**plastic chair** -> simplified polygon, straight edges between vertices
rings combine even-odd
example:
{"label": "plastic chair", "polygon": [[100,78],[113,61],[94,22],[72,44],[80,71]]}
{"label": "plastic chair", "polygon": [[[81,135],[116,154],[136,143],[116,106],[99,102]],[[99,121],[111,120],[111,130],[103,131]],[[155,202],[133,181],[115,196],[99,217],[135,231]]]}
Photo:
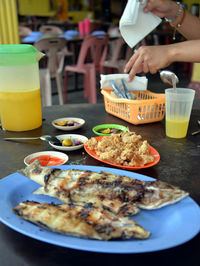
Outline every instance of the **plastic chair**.
{"label": "plastic chair", "polygon": [[34,46],[40,51],[44,51],[47,56],[48,60],[47,61],[47,67],[49,71],[50,75],[51,78],[55,78],[56,80],[57,87],[59,99],[59,103],[63,105],[63,91],[62,72],[64,64],[64,57],[65,57],[64,53],[64,49],[66,46],[66,40],[63,38],[55,37],[51,37],[53,38],[48,38],[42,39],[37,42],[34,43]]}
{"label": "plastic chair", "polygon": [[132,53],[132,49],[127,45],[122,37],[121,37],[116,40],[112,41],[110,41],[110,45],[109,49],[111,52],[110,58],[104,61],[101,67],[103,70],[103,73],[105,68],[108,68],[112,70],[111,72],[113,72],[113,70],[118,73],[123,73],[124,68]]}
{"label": "plastic chair", "polygon": [[28,27],[20,25],[19,24],[18,29],[20,38],[23,38],[31,34],[32,32],[32,30]]}
{"label": "plastic chair", "polygon": [[94,57],[92,57],[95,64],[95,70],[100,74],[104,73],[103,72],[102,66],[106,59],[108,48],[109,36],[106,34],[102,34],[104,35],[94,35],[94,43],[92,47],[91,45],[92,55]]}
{"label": "plastic chair", "polygon": [[64,33],[63,30],[56,26],[50,25],[42,25],[39,29],[40,32],[44,34],[62,34]]}
{"label": "plastic chair", "polygon": [[[96,103],[96,70],[99,74],[102,73],[102,67],[103,62],[105,59],[107,54],[108,40],[108,35],[94,35],[96,36],[89,35],[83,40],[76,65],[68,66],[65,67],[65,85],[64,90],[65,100],[67,100],[68,80],[68,73],[71,72],[82,73],[84,76],[83,82],[84,84],[84,96],[88,99],[90,103]],[[89,62],[88,61],[87,63],[88,59],[90,59]]]}
{"label": "plastic chair", "polygon": [[41,93],[42,106],[51,106],[52,104],[52,91],[51,82],[50,73],[48,68],[44,68],[39,70],[40,79]]}
{"label": "plastic chair", "polygon": [[113,36],[121,36],[119,28],[117,25],[111,25],[111,27],[110,25],[107,31],[107,33],[110,34],[108,35],[112,37]]}
{"label": "plastic chair", "polygon": [[[68,40],[67,36],[66,36],[64,31],[60,28],[56,26],[50,25],[42,25],[39,29],[40,32],[44,34],[45,35],[41,38],[57,37],[56,35],[60,35],[58,37],[61,37],[66,39],[67,40]],[[69,50],[67,46],[66,46],[64,50],[65,57],[66,56],[68,56],[73,57],[73,61],[74,61],[74,52]]]}

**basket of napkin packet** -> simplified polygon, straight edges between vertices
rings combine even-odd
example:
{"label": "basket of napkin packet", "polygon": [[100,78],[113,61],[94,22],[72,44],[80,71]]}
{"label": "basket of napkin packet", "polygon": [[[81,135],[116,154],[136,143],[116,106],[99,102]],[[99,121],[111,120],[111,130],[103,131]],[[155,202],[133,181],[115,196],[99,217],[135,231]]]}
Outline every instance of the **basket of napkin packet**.
{"label": "basket of napkin packet", "polygon": [[105,110],[109,113],[126,121],[130,123],[135,125],[155,122],[160,121],[164,118],[165,114],[165,94],[154,93],[148,90],[147,91],[148,79],[144,76],[135,76],[132,81],[128,81],[128,74],[112,74],[108,75],[101,75],[100,84],[101,92],[104,96]]}

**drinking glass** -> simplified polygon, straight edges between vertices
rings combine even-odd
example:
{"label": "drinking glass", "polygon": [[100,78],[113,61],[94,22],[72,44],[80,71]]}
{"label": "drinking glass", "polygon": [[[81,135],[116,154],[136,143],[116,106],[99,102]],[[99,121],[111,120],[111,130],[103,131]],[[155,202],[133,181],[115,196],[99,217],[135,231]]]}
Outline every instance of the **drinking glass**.
{"label": "drinking glass", "polygon": [[182,138],[186,137],[188,129],[189,122],[192,108],[195,92],[194,90],[185,88],[176,88],[176,90],[170,88],[165,90],[166,102],[166,134],[168,137],[175,138]]}

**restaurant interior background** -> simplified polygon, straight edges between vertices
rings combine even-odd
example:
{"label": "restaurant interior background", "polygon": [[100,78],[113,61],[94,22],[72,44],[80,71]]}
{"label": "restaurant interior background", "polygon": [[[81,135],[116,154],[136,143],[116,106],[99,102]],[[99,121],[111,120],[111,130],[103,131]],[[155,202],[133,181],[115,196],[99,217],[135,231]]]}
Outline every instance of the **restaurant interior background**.
{"label": "restaurant interior background", "polygon": [[[33,31],[38,31],[41,25],[55,25],[59,27],[64,31],[72,29],[78,30],[78,22],[83,20],[85,18],[89,18],[91,23],[91,31],[102,30],[106,32],[112,27],[117,27],[127,1],[115,0],[68,0],[68,13],[69,21],[62,22],[51,18],[55,13],[57,8],[56,4],[56,0],[0,0],[0,44],[14,43],[18,43],[22,42],[23,38],[19,36],[18,27],[20,25],[28,27]],[[174,63],[169,68],[177,74],[180,80],[179,86],[186,87],[196,88],[200,90],[200,64],[198,63],[193,64],[185,63]],[[174,42],[172,38],[172,30],[168,24],[168,23],[163,22],[150,34],[145,39],[145,44],[168,44]],[[69,92],[77,92],[70,95],[68,102],[88,102],[82,95],[82,78],[80,74],[79,81],[79,85],[75,89],[74,78],[69,79]],[[149,90],[159,92],[163,92],[167,85],[162,83],[158,74],[154,75],[148,75],[149,79]],[[189,11],[198,16],[200,13],[200,0],[183,0],[182,2]],[[52,88],[53,104],[58,103],[57,91],[55,83],[55,80],[51,80]],[[180,34],[176,34],[176,43],[185,39]],[[98,97],[97,101],[103,101],[103,98],[98,89]],[[97,86],[99,86],[99,80],[97,77]],[[200,97],[197,93],[196,97]]]}
{"label": "restaurant interior background", "polygon": [[[106,22],[118,23],[123,10],[126,4],[126,1],[112,0],[68,0],[68,15],[70,20],[74,23],[76,23],[88,16],[91,20],[96,20]],[[37,0],[18,0],[18,9],[21,21],[26,20],[26,16],[37,16],[37,18],[42,17],[44,21],[47,20],[54,14],[57,7],[57,0],[45,0],[41,1]]]}

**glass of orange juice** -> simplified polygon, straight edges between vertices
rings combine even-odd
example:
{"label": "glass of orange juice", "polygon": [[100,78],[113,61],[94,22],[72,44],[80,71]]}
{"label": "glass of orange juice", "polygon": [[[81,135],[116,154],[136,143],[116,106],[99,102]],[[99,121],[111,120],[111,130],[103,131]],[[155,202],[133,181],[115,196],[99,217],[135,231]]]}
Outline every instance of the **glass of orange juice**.
{"label": "glass of orange juice", "polygon": [[186,137],[188,129],[189,122],[192,108],[195,92],[194,90],[185,88],[176,88],[176,90],[174,89],[167,89],[165,90],[166,102],[166,115],[165,120],[166,132],[166,136],[173,138],[182,138]]}
{"label": "glass of orange juice", "polygon": [[34,129],[40,127],[42,123],[42,117],[41,102],[40,89],[39,70],[38,61],[44,54],[40,53],[33,45],[15,44],[13,45],[0,45],[0,80],[1,78],[0,87],[0,109],[1,121],[3,129],[10,131],[25,131]]}

